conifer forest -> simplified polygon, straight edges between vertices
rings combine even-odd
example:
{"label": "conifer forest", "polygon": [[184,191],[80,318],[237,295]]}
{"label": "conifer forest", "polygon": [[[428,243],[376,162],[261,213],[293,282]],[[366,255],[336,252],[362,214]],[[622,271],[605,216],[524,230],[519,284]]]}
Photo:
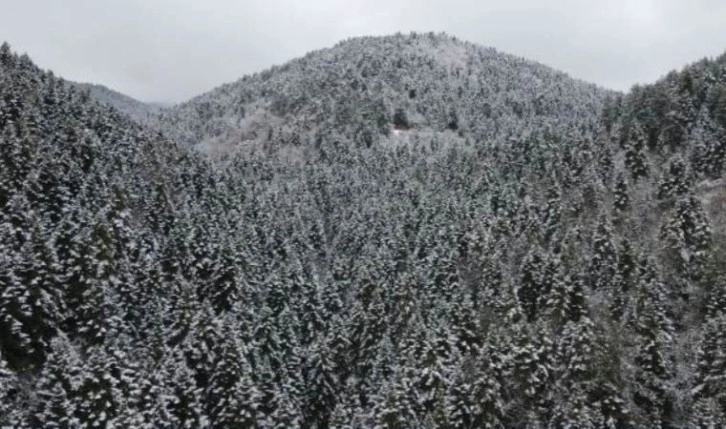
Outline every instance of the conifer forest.
{"label": "conifer forest", "polygon": [[607,90],[541,64],[442,34],[415,33],[349,39],[171,106],[148,105],[103,87],[78,84],[41,69],[6,43],[0,49],[0,428],[99,429],[288,429],[671,428],[714,429],[726,426],[726,55],[704,59],[626,92]]}

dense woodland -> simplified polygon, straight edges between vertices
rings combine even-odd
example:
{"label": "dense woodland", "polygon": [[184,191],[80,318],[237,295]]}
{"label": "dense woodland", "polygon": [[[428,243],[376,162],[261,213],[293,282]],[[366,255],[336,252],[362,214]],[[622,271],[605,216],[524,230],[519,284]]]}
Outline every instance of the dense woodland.
{"label": "dense woodland", "polygon": [[144,103],[126,95],[117,92],[100,84],[74,83],[81,92],[88,91],[91,97],[100,102],[111,105],[120,111],[126,114],[138,122],[148,121],[153,116],[161,111],[164,105],[160,103]]}
{"label": "dense woodland", "polygon": [[703,60],[626,94],[606,91],[531,62],[440,35],[413,34],[350,40],[216,90],[138,121],[2,45],[0,59],[0,427],[19,428],[573,428],[726,428],[726,62],[726,56]]}
{"label": "dense woodland", "polygon": [[314,52],[285,64],[222,86],[162,113],[160,128],[177,141],[216,153],[221,145],[223,154],[235,149],[248,150],[270,140],[292,148],[311,140],[339,140],[347,146],[369,147],[393,131],[415,131],[416,136],[429,140],[427,132],[451,131],[476,141],[489,143],[533,129],[576,127],[587,126],[596,120],[606,92],[591,84],[574,80],[562,73],[545,66],[452,38],[433,35],[396,36],[387,37],[367,37],[348,40],[332,48]]}

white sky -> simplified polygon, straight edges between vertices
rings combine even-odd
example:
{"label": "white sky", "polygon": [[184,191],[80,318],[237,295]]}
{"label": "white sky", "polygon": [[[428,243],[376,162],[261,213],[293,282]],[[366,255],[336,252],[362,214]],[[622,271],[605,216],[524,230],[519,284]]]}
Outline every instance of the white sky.
{"label": "white sky", "polygon": [[7,40],[17,52],[27,52],[41,67],[53,69],[56,74],[72,80],[100,83],[144,101],[179,102],[245,75],[302,55],[311,50],[326,47],[350,36],[391,34],[397,31],[444,31],[459,38],[533,59],[564,71],[573,76],[611,88],[625,90],[637,83],[652,82],[670,70],[707,56],[716,56],[726,51],[726,0],[296,0],[0,0],[0,40]]}

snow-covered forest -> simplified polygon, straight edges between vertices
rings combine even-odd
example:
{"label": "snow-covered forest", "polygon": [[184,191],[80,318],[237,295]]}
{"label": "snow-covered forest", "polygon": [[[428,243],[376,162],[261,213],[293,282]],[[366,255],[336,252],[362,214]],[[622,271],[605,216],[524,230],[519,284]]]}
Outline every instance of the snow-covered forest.
{"label": "snow-covered forest", "polygon": [[100,97],[35,66],[28,56],[15,54],[6,43],[0,49],[0,428],[362,428],[717,428],[726,426],[726,68],[726,56],[703,60],[625,94],[601,89],[536,63],[439,34],[355,38],[221,87],[171,108],[145,107],[118,96]]}

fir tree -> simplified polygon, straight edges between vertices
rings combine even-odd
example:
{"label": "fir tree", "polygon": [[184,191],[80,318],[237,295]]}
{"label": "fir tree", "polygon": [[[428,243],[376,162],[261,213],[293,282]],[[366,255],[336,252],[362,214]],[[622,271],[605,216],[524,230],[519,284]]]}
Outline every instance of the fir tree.
{"label": "fir tree", "polygon": [[641,267],[643,271],[637,291],[636,314],[635,325],[636,337],[642,346],[635,356],[636,373],[633,388],[633,399],[641,414],[642,422],[648,422],[656,427],[666,427],[673,423],[673,402],[670,384],[672,372],[669,362],[670,358],[670,347],[672,340],[672,324],[666,312],[665,303],[664,286],[649,272],[654,268],[650,262]]}
{"label": "fir tree", "polygon": [[628,169],[633,180],[636,181],[649,175],[649,167],[646,152],[646,137],[640,124],[636,123],[631,125],[631,131],[626,141],[625,154],[625,164]]}
{"label": "fir tree", "polygon": [[691,183],[685,162],[682,158],[676,157],[669,162],[667,171],[660,180],[658,187],[658,193],[657,195],[659,199],[674,198],[687,194],[691,187]]}
{"label": "fir tree", "polygon": [[631,198],[629,188],[629,184],[626,177],[622,173],[618,173],[614,190],[614,200],[613,205],[615,214],[620,216],[630,208],[631,202]]}

